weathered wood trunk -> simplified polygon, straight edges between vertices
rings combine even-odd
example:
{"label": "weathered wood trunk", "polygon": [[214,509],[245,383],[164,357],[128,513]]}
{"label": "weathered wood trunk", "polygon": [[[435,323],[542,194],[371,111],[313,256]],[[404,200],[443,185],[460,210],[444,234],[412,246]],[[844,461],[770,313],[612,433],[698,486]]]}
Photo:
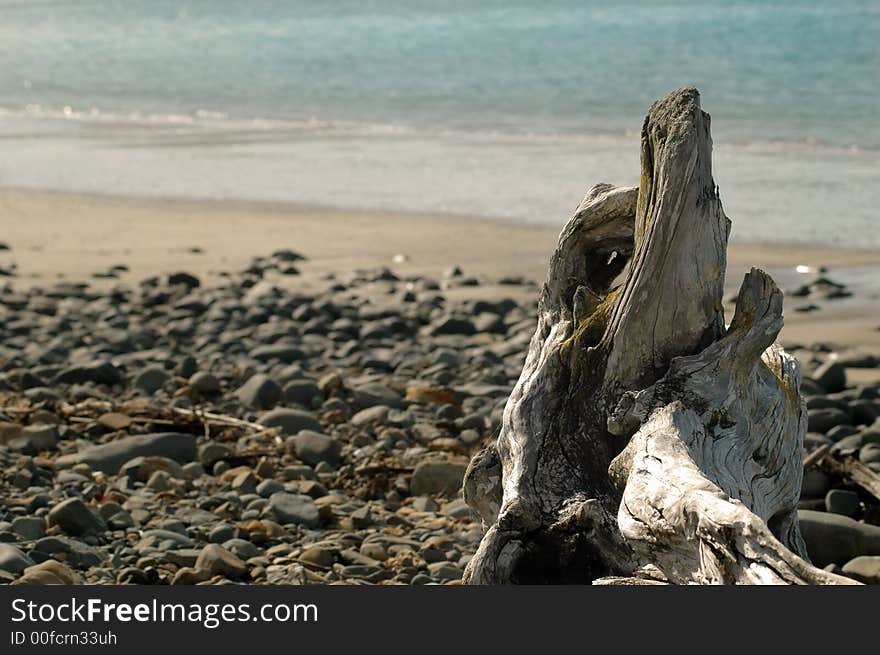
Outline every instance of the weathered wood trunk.
{"label": "weathered wood trunk", "polygon": [[[849,581],[809,565],[795,515],[802,477],[801,449],[807,413],[799,393],[799,364],[773,342],[782,325],[782,294],[767,274],[754,269],[744,278],[731,327],[725,328],[722,300],[729,224],[712,177],[709,116],[701,110],[697,90],[679,89],[652,107],[641,130],[641,182],[638,189],[599,184],[588,193],[561,234],[538,305],[538,323],[520,377],[506,405],[498,442],[474,456],[465,479],[465,499],[481,516],[487,531],[464,576],[469,583],[844,583]],[[615,280],[626,271],[625,281],[615,288]]]}

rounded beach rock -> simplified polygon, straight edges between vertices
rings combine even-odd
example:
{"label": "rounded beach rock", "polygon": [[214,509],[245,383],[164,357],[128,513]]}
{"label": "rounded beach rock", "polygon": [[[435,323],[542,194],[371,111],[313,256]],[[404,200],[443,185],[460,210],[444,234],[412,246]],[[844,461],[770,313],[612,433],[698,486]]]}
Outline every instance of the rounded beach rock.
{"label": "rounded beach rock", "polygon": [[319,523],[319,510],[313,499],[309,496],[301,494],[294,494],[286,492],[277,492],[272,494],[266,507],[266,511],[273,516],[281,524],[296,524],[311,528],[317,527]]}
{"label": "rounded beach rock", "polygon": [[80,536],[90,534],[99,534],[107,531],[107,526],[105,521],[79,498],[71,498],[55,505],[48,515],[48,521],[50,525],[57,525],[65,532],[74,536]]}

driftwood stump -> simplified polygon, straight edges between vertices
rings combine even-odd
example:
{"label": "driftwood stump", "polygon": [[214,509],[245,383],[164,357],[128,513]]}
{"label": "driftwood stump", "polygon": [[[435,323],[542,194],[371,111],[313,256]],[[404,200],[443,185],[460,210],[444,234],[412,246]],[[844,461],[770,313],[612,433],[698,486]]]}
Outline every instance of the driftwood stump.
{"label": "driftwood stump", "polygon": [[806,413],[799,391],[799,363],[773,343],[782,325],[782,294],[767,273],[754,269],[744,277],[731,326],[725,327],[722,299],[729,226],[711,172],[710,118],[700,107],[698,91],[687,87],[652,105],[641,132],[641,185],[630,189],[601,184],[590,190],[561,234],[538,305],[538,322],[520,377],[506,405],[499,440],[473,457],[465,479],[465,500],[483,517],[485,535],[464,576],[472,584],[523,583],[850,583],[808,563],[795,512],[803,475],[801,453]]}

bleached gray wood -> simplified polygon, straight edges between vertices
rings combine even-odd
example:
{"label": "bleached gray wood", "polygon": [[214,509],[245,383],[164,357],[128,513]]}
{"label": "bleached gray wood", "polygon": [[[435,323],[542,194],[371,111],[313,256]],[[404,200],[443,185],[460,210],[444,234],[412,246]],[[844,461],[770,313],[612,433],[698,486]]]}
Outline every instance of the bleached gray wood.
{"label": "bleached gray wood", "polygon": [[[652,106],[642,130],[642,173],[639,189],[597,185],[587,195],[560,236],[538,304],[538,323],[519,379],[506,405],[499,440],[474,458],[465,479],[465,500],[482,516],[486,532],[464,578],[474,584],[518,583],[848,583],[807,563],[795,512],[802,474],[800,452],[806,422],[797,362],[773,344],[782,324],[782,295],[765,273],[754,270],[745,277],[731,328],[725,329],[722,298],[729,225],[712,178],[709,118],[700,108],[697,90],[683,88]],[[624,284],[612,287],[629,262]]]}

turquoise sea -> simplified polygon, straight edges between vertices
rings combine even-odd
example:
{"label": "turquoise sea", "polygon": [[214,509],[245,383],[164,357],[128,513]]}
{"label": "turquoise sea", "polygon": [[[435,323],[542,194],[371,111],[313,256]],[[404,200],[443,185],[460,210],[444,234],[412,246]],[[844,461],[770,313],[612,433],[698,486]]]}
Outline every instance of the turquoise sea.
{"label": "turquoise sea", "polygon": [[880,2],[863,0],[746,0],[475,2],[409,0],[314,1],[0,0],[0,185],[143,196],[229,198],[410,211],[437,211],[561,225],[586,190],[598,181],[633,184],[638,178],[638,129],[650,103],[678,86],[697,85],[713,118],[716,179],[739,241],[794,241],[880,248],[877,209],[880,199]]}

